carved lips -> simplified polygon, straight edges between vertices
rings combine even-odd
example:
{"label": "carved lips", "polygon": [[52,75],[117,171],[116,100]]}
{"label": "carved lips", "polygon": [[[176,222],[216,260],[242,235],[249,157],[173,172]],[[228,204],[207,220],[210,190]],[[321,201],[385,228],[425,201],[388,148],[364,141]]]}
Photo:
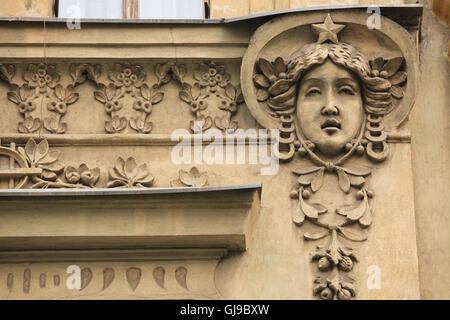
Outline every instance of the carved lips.
{"label": "carved lips", "polygon": [[328,118],[322,122],[321,125],[321,129],[325,131],[328,135],[331,135],[337,132],[341,129],[341,124],[339,120],[335,118]]}

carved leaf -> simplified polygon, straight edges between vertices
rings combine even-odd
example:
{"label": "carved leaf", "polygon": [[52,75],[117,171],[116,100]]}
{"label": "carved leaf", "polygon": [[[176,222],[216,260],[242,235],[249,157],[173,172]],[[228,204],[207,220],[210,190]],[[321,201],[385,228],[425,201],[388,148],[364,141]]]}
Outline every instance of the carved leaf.
{"label": "carved leaf", "polygon": [[225,92],[226,94],[230,99],[234,101],[236,97],[236,90],[234,86],[230,83],[229,82],[225,88]]}
{"label": "carved leaf", "polygon": [[315,233],[304,232],[304,238],[307,240],[318,240],[323,238],[327,236],[328,236],[329,233],[328,230],[327,230]]}
{"label": "carved leaf", "polygon": [[165,273],[165,269],[162,267],[156,267],[153,271],[153,277],[156,283],[162,288],[164,288]]}
{"label": "carved leaf", "polygon": [[263,58],[260,58],[258,64],[260,69],[266,77],[266,78],[270,79],[275,76],[273,67],[271,63],[267,60]]}
{"label": "carved leaf", "polygon": [[304,175],[318,171],[323,167],[308,166],[304,166],[306,167],[299,167],[293,170],[293,173],[297,175]]}
{"label": "carved leaf", "polygon": [[396,73],[400,67],[403,61],[403,58],[401,57],[397,57],[390,59],[387,61],[383,67],[382,71],[386,71],[388,73],[388,77],[390,77]]}
{"label": "carved leaf", "polygon": [[318,217],[319,211],[314,207],[308,204],[304,201],[302,197],[300,197],[300,201],[301,207],[302,210],[305,215],[306,216],[312,219],[317,219]]}
{"label": "carved leaf", "polygon": [[256,93],[256,97],[259,102],[263,102],[267,100],[269,97],[269,92],[268,94],[267,90],[262,89],[258,89]]}
{"label": "carved leaf", "polygon": [[350,183],[353,186],[361,188],[365,183],[365,179],[361,176],[357,176],[349,175]]}
{"label": "carved leaf", "polygon": [[336,213],[343,216],[346,216],[348,211],[352,210],[355,207],[348,205],[344,205],[336,209]]}
{"label": "carved leaf", "polygon": [[275,74],[278,75],[281,73],[284,73],[286,70],[285,63],[282,57],[277,57],[274,62],[273,64],[274,68]]}
{"label": "carved leaf", "polygon": [[348,193],[350,189],[350,181],[348,176],[344,171],[343,169],[339,169],[338,167],[337,171],[339,183],[340,188],[346,193]]}
{"label": "carved leaf", "polygon": [[157,103],[161,102],[164,96],[164,93],[162,92],[156,92],[151,98],[150,102],[153,104],[157,104]]}
{"label": "carved leaf", "polygon": [[307,186],[311,184],[312,176],[310,175],[301,175],[297,180],[300,185],[303,186]]}
{"label": "carved leaf", "polygon": [[371,215],[372,215],[370,206],[368,205],[365,213],[362,218],[359,219],[359,221],[360,225],[364,228],[366,228],[370,226],[372,222],[372,218]]}
{"label": "carved leaf", "polygon": [[407,73],[402,71],[396,73],[391,77],[389,78],[389,82],[390,81],[392,85],[397,85],[401,84],[406,81],[407,77]]}
{"label": "carved leaf", "polygon": [[373,71],[374,70],[381,71],[382,68],[384,64],[384,59],[382,57],[378,57],[375,59],[370,61],[372,66]]}
{"label": "carved leaf", "polygon": [[19,96],[16,92],[11,92],[13,91],[7,93],[7,95],[8,99],[12,102],[16,104],[20,104],[21,100]]}
{"label": "carved leaf", "polygon": [[134,291],[135,291],[140,281],[142,272],[140,268],[132,267],[130,268],[128,268],[126,272],[126,276],[128,283],[132,289]]}
{"label": "carved leaf", "polygon": [[361,167],[359,168],[342,168],[346,173],[357,176],[366,176],[370,174],[371,173],[371,169],[369,168]]}
{"label": "carved leaf", "polygon": [[129,124],[131,128],[137,131],[139,131],[139,129],[137,125],[137,120],[139,119],[135,118],[132,118],[129,120]]}
{"label": "carved leaf", "polygon": [[319,214],[322,214],[327,212],[328,210],[325,206],[319,203],[312,203],[311,205],[317,210]]}
{"label": "carved leaf", "polygon": [[270,86],[270,82],[268,81],[266,77],[260,74],[255,74],[253,77],[254,82],[257,87],[260,88],[266,89]]}
{"label": "carved leaf", "polygon": [[104,290],[108,288],[110,286],[114,279],[115,274],[114,273],[114,269],[110,268],[107,268],[103,269],[103,286],[102,290]]}
{"label": "carved leaf", "polygon": [[291,83],[289,80],[283,79],[281,79],[277,81],[269,88],[269,91],[270,95],[275,96],[276,96],[287,91],[291,88]]}
{"label": "carved leaf", "polygon": [[321,168],[314,177],[311,182],[311,188],[313,192],[319,191],[321,187],[322,187],[324,174],[324,168]]}
{"label": "carved leaf", "polygon": [[201,93],[201,89],[199,84],[197,83],[195,83],[192,87],[191,92],[192,100],[196,100],[200,97]]}
{"label": "carved leaf", "polygon": [[302,211],[300,197],[299,199],[296,208],[296,210],[292,212],[292,220],[295,225],[300,226],[304,223],[305,219],[305,215]]}
{"label": "carved leaf", "polygon": [[348,228],[344,227],[339,227],[338,230],[344,237],[352,241],[362,242],[363,241],[367,240],[367,235],[364,233],[355,229]]}
{"label": "carved leaf", "polygon": [[104,104],[107,102],[106,94],[101,91],[95,91],[94,94],[95,99]]}
{"label": "carved leaf", "polygon": [[346,215],[349,220],[356,221],[360,219],[363,216],[367,209],[367,200],[366,195],[364,195],[364,199],[361,202],[357,207],[346,212]]}
{"label": "carved leaf", "polygon": [[86,288],[89,284],[92,279],[93,274],[90,268],[83,268],[81,271],[81,284],[80,291]]}
{"label": "carved leaf", "polygon": [[291,86],[287,91],[282,94],[280,94],[270,99],[271,103],[278,105],[285,103],[286,104],[293,105],[293,101],[292,100],[292,104],[290,100],[294,98],[294,95],[296,88],[295,86]]}
{"label": "carved leaf", "polygon": [[395,85],[391,87],[390,92],[394,98],[398,99],[402,99],[404,95],[403,93],[403,89],[400,87]]}
{"label": "carved leaf", "polygon": [[178,267],[175,271],[175,277],[177,281],[180,286],[186,289],[188,289],[187,284],[187,269],[184,267]]}
{"label": "carved leaf", "polygon": [[[146,178],[149,174],[149,170],[146,164],[142,164],[137,167],[135,175],[135,179],[136,181],[140,181]],[[128,160],[127,161],[128,163]]]}
{"label": "carved leaf", "polygon": [[179,94],[180,99],[184,101],[185,102],[190,104],[192,101],[192,100],[191,96],[189,92],[182,90],[184,91],[180,91]]}

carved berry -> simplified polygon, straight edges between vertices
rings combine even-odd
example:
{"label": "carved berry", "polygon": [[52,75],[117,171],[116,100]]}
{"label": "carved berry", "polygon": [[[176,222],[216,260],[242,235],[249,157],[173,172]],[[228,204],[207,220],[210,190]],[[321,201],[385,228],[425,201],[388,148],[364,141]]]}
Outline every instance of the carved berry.
{"label": "carved berry", "polygon": [[330,269],[331,265],[330,261],[325,257],[323,257],[319,259],[318,264],[318,269],[321,271],[328,271]]}
{"label": "carved berry", "polygon": [[349,290],[345,289],[341,289],[343,290],[339,290],[337,295],[339,300],[350,300],[352,296]]}
{"label": "carved berry", "polygon": [[344,151],[348,151],[352,148],[352,144],[350,143],[346,143],[344,149],[346,150]]}
{"label": "carved berry", "polygon": [[303,190],[302,195],[304,199],[308,199],[311,195],[311,192],[308,190]]}
{"label": "carved berry", "polygon": [[339,261],[339,265],[340,269],[346,272],[352,271],[351,270],[353,266],[353,262],[351,258],[347,256],[344,256],[340,262]]}
{"label": "carved berry", "polygon": [[365,150],[365,148],[363,146],[359,145],[356,149],[356,153],[359,155],[363,155]]}
{"label": "carved berry", "polygon": [[356,199],[361,200],[365,197],[364,196],[363,190],[362,192],[361,190],[357,192],[356,195]]}
{"label": "carved berry", "polygon": [[327,288],[326,288],[320,292],[320,298],[324,300],[331,300],[333,297],[333,293],[331,289]]}
{"label": "carved berry", "polygon": [[298,151],[299,155],[301,156],[305,156],[307,153],[306,149],[304,147],[300,147]]}
{"label": "carved berry", "polygon": [[290,193],[290,197],[294,199],[297,199],[298,198],[298,194],[299,194],[298,190],[292,190]]}

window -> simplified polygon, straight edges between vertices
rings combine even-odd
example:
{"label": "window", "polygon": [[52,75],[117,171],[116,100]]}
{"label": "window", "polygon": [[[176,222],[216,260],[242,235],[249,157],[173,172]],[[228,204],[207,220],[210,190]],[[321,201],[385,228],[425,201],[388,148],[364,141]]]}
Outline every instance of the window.
{"label": "window", "polygon": [[65,18],[103,19],[120,19],[124,18],[145,19],[203,19],[207,17],[207,5],[208,1],[202,0],[94,0],[59,0],[57,9],[58,17]]}

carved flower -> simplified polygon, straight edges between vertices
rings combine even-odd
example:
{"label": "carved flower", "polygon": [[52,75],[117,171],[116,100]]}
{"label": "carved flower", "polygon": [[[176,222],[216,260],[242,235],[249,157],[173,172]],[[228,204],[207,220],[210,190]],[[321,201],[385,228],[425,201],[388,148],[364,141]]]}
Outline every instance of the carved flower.
{"label": "carved flower", "polygon": [[34,118],[31,116],[29,116],[25,118],[23,122],[19,122],[18,125],[18,129],[20,133],[31,133],[36,132],[40,129],[41,125],[41,120],[38,118]]}
{"label": "carved flower", "polygon": [[208,94],[204,88],[202,89],[198,83],[196,83],[192,86],[187,83],[182,84],[182,89],[179,94],[181,100],[191,105],[191,111],[195,113],[196,112],[201,110],[205,110],[208,106],[206,99],[208,96]]}
{"label": "carved flower", "polygon": [[125,161],[120,157],[116,160],[114,168],[109,168],[109,174],[111,181],[107,183],[108,188],[120,187],[122,188],[145,187],[150,187],[153,183],[154,177],[150,173],[148,168],[146,164],[142,164],[137,166],[135,159],[132,157],[130,157]]}
{"label": "carved flower", "polygon": [[105,111],[109,114],[113,112],[121,110],[123,106],[122,102],[119,100],[123,95],[122,91],[113,84],[109,84],[108,86],[103,86],[101,90],[95,91],[94,94],[95,99],[102,103],[105,107]]}
{"label": "carved flower", "polygon": [[56,71],[56,67],[53,65],[48,65],[42,63],[38,64],[29,64],[27,71],[25,71],[23,76],[25,81],[27,81],[28,85],[33,88],[38,87],[40,88],[41,92],[45,92],[45,87],[54,88],[60,79],[60,74]]}
{"label": "carved flower", "polygon": [[354,286],[350,283],[341,278],[337,273],[332,279],[326,278],[328,279],[322,280],[319,276],[314,282],[313,294],[319,296],[321,299],[326,300],[338,299],[339,300],[348,300],[355,296],[355,290]]}
{"label": "carved flower", "polygon": [[43,179],[51,181],[55,181],[57,177],[57,174],[62,172],[64,168],[59,162],[58,158],[61,152],[57,151],[49,151],[49,146],[47,140],[43,140],[38,144],[31,138],[27,143],[24,148],[19,147],[18,150],[21,155],[27,160],[31,168],[43,168],[42,177]]}
{"label": "carved flower", "polygon": [[126,128],[127,124],[127,120],[125,117],[121,117],[116,115],[117,116],[113,116],[111,120],[109,120],[105,121],[105,129],[107,133],[112,133],[110,134],[118,133],[122,131]]}
{"label": "carved flower", "polygon": [[316,252],[312,255],[311,260],[318,260],[318,269],[323,272],[327,271],[331,269],[333,265],[337,265],[341,270],[347,272],[351,271],[353,267],[354,261],[358,261],[355,255],[351,249],[338,245],[335,246],[331,246],[326,250],[322,247],[318,245]]}
{"label": "carved flower", "polygon": [[135,102],[133,106],[134,109],[139,111],[143,111],[145,113],[151,113],[152,109],[152,106],[162,101],[163,97],[164,97],[164,93],[155,89],[156,88],[149,88],[147,84],[144,84],[140,89],[141,95],[143,99],[140,99]]}
{"label": "carved flower", "polygon": [[70,166],[66,167],[65,172],[65,177],[69,183],[74,184],[80,183],[87,186],[93,187],[97,182],[99,178],[100,174],[100,168],[95,168],[91,170],[88,168],[86,164],[82,164],[77,168]]}
{"label": "carved flower", "polygon": [[171,181],[171,186],[174,187],[202,187],[206,185],[207,183],[207,173],[205,172],[200,172],[197,167],[193,166],[189,171],[180,170],[179,173],[179,178],[180,179]]}
{"label": "carved flower", "polygon": [[21,114],[26,114],[35,110],[37,105],[33,101],[38,97],[35,93],[35,89],[25,84],[20,87],[16,85],[13,86],[13,91],[7,92],[7,96],[9,100],[17,105]]}
{"label": "carved flower", "polygon": [[53,111],[63,115],[67,112],[67,106],[72,104],[76,102],[79,98],[79,94],[75,92],[74,88],[71,84],[66,88],[59,84],[53,90],[49,90],[49,95],[52,100],[48,103],[47,107],[49,111]]}
{"label": "carved flower", "polygon": [[217,86],[225,88],[229,82],[230,77],[228,73],[225,72],[225,67],[222,65],[217,65],[213,62],[208,62],[204,63],[201,63],[198,68],[194,73],[194,78],[199,82],[200,86],[205,87],[209,87],[210,91],[213,92],[217,91]]}
{"label": "carved flower", "polygon": [[[276,98],[281,101],[276,101],[277,105],[285,103],[281,94],[292,88],[291,83],[287,78],[287,68],[283,58],[277,57],[273,63],[263,58],[259,58],[257,65],[257,73],[253,77],[253,81],[257,89],[256,95],[258,101],[263,102],[267,100],[272,96],[273,97],[280,95],[281,96]],[[291,99],[291,95],[286,93],[286,100]]]}
{"label": "carved flower", "polygon": [[397,57],[390,59],[386,59],[379,57],[370,61],[371,69],[372,67],[372,76],[379,77],[387,79],[391,83],[391,87],[390,91],[392,96],[397,99],[402,99],[404,94],[403,90],[400,86],[406,81],[407,77],[407,73],[399,70],[403,63],[403,57]]}
{"label": "carved flower", "polygon": [[127,63],[125,64],[115,64],[113,70],[109,74],[110,80],[114,82],[115,86],[120,87],[125,87],[127,91],[131,91],[131,87],[133,86],[137,88],[141,87],[146,76],[141,65],[134,65]]}

